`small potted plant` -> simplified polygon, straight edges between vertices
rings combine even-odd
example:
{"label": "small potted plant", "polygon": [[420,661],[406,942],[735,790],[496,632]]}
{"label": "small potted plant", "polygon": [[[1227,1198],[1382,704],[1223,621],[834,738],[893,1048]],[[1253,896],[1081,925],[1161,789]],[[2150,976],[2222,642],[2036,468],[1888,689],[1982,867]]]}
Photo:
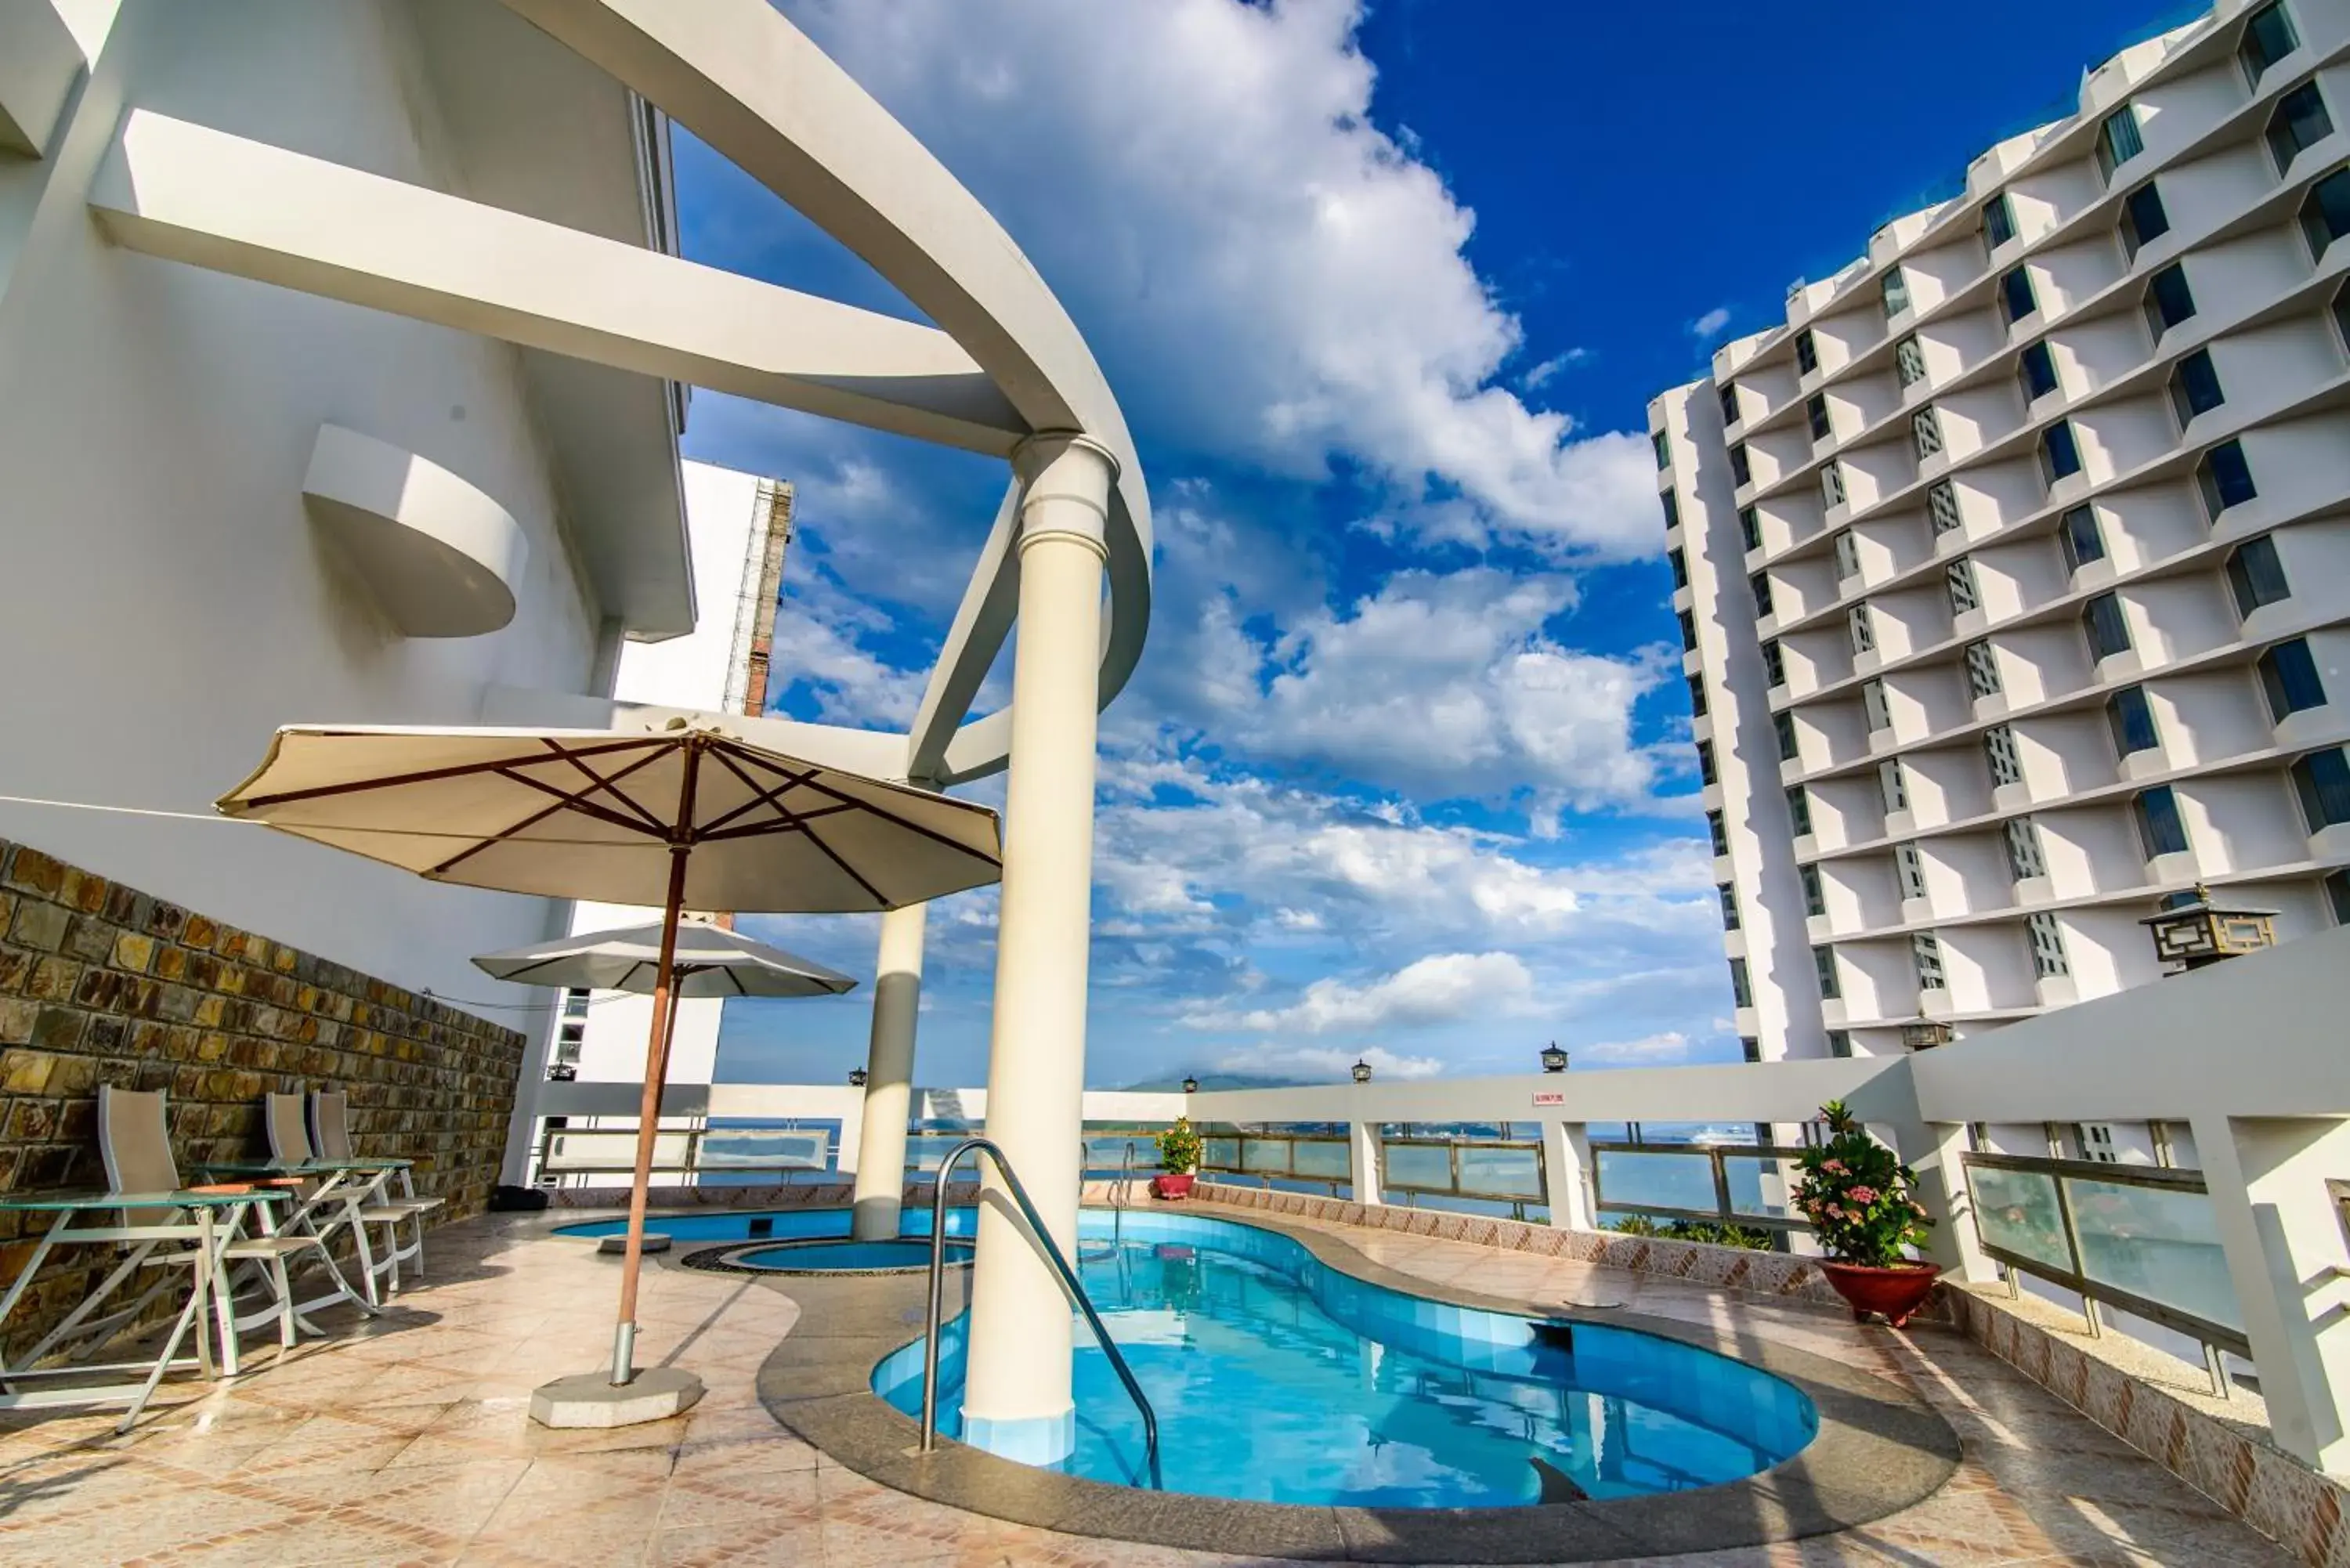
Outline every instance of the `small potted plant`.
{"label": "small potted plant", "polygon": [[1903,1327],[1932,1291],[1939,1272],[1934,1265],[1909,1260],[1904,1248],[1922,1247],[1931,1220],[1914,1195],[1915,1173],[1869,1136],[1842,1101],[1831,1101],[1821,1108],[1829,1133],[1825,1143],[1804,1150],[1797,1160],[1803,1177],[1792,1198],[1829,1256],[1819,1266],[1861,1322],[1878,1312],[1895,1327]]}
{"label": "small potted plant", "polygon": [[1201,1139],[1186,1117],[1180,1117],[1156,1138],[1163,1173],[1154,1178],[1151,1184],[1152,1196],[1163,1199],[1180,1199],[1190,1195],[1202,1152]]}

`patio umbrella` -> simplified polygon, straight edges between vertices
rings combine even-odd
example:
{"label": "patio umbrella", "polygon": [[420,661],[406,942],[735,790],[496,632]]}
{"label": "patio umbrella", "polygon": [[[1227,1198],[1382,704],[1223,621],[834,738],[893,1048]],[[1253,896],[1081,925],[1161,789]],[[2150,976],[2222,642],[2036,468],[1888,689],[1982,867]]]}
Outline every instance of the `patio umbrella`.
{"label": "patio umbrella", "polygon": [[[813,961],[702,920],[682,919],[675,929],[671,992],[672,998],[748,997],[787,998],[845,993],[857,986],[857,980]],[[498,980],[538,986],[650,992],[657,989],[664,922],[632,928],[571,936],[473,959],[474,965]]]}
{"label": "patio umbrella", "polygon": [[636,734],[619,731],[292,726],[278,730],[259,769],[216,804],[217,810],[446,881],[505,891],[660,908],[664,909],[610,1382],[630,1383],[645,1209],[669,1038],[680,917],[684,907],[768,913],[883,911],[1000,880],[1002,850],[996,815],[983,806],[775,753],[711,722],[671,719],[663,729]]}

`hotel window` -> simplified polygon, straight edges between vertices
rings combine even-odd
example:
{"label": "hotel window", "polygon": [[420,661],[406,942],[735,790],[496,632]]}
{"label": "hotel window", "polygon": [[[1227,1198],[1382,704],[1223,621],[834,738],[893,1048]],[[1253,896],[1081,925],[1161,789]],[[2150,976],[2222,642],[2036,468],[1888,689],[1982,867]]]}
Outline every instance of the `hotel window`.
{"label": "hotel window", "polygon": [[2332,311],[2338,332],[2343,339],[2346,350],[2350,350],[2350,285],[2346,285],[2334,296]]}
{"label": "hotel window", "polygon": [[2181,265],[2175,263],[2151,276],[2143,307],[2153,339],[2158,342],[2167,330],[2197,315],[2197,306]]}
{"label": "hotel window", "polygon": [[2012,727],[2002,723],[1985,732],[1984,745],[1988,768],[1995,787],[2021,784],[2024,781],[2019,753]]}
{"label": "hotel window", "polygon": [[2126,758],[2137,753],[2158,749],[2161,742],[2150,702],[2142,685],[2132,685],[2116,691],[2107,702],[2107,717],[2117,756]]}
{"label": "hotel window", "polygon": [[2259,609],[2289,597],[2292,593],[2272,536],[2263,535],[2249,541],[2231,553],[2227,561],[2226,573],[2240,616],[2247,618]]}
{"label": "hotel window", "polygon": [[1884,313],[1888,322],[1911,307],[1911,301],[1902,269],[1897,265],[1882,275],[1880,283]]}
{"label": "hotel window", "polygon": [[1909,805],[1903,765],[1899,759],[1894,757],[1879,764],[1878,778],[1883,810],[1888,815],[1908,810]]}
{"label": "hotel window", "polygon": [[1892,724],[1886,685],[1883,680],[1872,679],[1863,685],[1864,707],[1868,726],[1871,731],[1889,730]]}
{"label": "hotel window", "polygon": [[1920,991],[1939,991],[1947,988],[1947,980],[1938,940],[1931,932],[1918,932],[1911,937],[1913,959]]}
{"label": "hotel window", "polygon": [[2292,776],[2310,833],[2314,834],[2332,826],[2350,822],[2350,757],[2337,745],[2305,756],[2292,765]]}
{"label": "hotel window", "polygon": [[1995,651],[1987,639],[1968,644],[1963,654],[1970,696],[1977,699],[1998,695],[2002,689]]}
{"label": "hotel window", "polygon": [[2134,104],[2126,104],[2105,119],[2100,130],[2097,145],[2097,159],[2102,174],[2109,184],[2116,170],[2139,154],[2144,148]]}
{"label": "hotel window", "polygon": [[588,988],[566,988],[563,995],[562,1016],[567,1019],[584,1019],[588,1013],[591,994]]}
{"label": "hotel window", "polygon": [[2265,140],[2280,176],[2285,173],[2301,152],[2332,133],[2333,128],[2326,104],[2314,78],[2282,96],[2265,130]]}
{"label": "hotel window", "polygon": [[1799,879],[1804,895],[1805,910],[1807,917],[1824,917],[1827,914],[1822,880],[1818,868],[1815,865],[1806,863],[1799,866]]}
{"label": "hotel window", "polygon": [[2223,404],[2225,396],[2208,349],[2199,349],[2178,362],[2169,384],[2171,400],[2182,431],[2198,416]]}
{"label": "hotel window", "polygon": [[1833,1029],[1825,1032],[1830,1056],[1838,1059],[1848,1059],[1853,1055],[1850,1033],[1847,1030]]}
{"label": "hotel window", "polygon": [[1686,588],[1690,585],[1683,552],[1677,547],[1668,551],[1669,565],[1676,589]]}
{"label": "hotel window", "polygon": [[[1740,929],[1739,909],[1733,887],[1730,883],[1718,884],[1724,930],[1734,931]],[[1734,965],[1740,961],[1732,960]]]}
{"label": "hotel window", "polygon": [[1701,741],[1695,743],[1699,761],[1701,784],[1711,785],[1718,783],[1718,773],[1713,748],[1710,742]]}
{"label": "hotel window", "polygon": [[2049,347],[2044,339],[2033,342],[2023,350],[2019,360],[2019,375],[2027,404],[2057,390],[2059,382]]}
{"label": "hotel window", "polygon": [[1875,651],[1876,646],[1869,607],[1865,601],[1852,607],[1848,612],[1848,625],[1851,645],[1856,654],[1866,654]]}
{"label": "hotel window", "polygon": [[1717,857],[1726,856],[1730,853],[1725,819],[1721,812],[1708,812],[1706,815],[1710,832],[1712,852]]}
{"label": "hotel window", "polygon": [[2350,870],[2337,870],[2325,877],[2324,885],[2334,920],[2337,926],[2350,926]]}
{"label": "hotel window", "polygon": [[1988,251],[1995,251],[2014,238],[2016,231],[2008,194],[2002,192],[1990,200],[1981,210]]}
{"label": "hotel window", "polygon": [[1807,376],[1817,370],[1818,365],[1815,343],[1812,331],[1806,328],[1797,334],[1794,342],[1794,351],[1800,376]]}
{"label": "hotel window", "polygon": [[1927,369],[1922,350],[1915,336],[1903,337],[1896,346],[1894,361],[1899,384],[1905,389],[1917,383],[1927,376]]}
{"label": "hotel window", "polygon": [[1685,651],[1695,651],[1698,646],[1698,636],[1697,626],[1691,612],[1680,611],[1678,618]]}
{"label": "hotel window", "polygon": [[1734,1006],[1741,1009],[1752,1007],[1752,1001],[1747,966],[1744,959],[1731,958],[1729,961]]}
{"label": "hotel window", "polygon": [[2021,881],[2041,877],[2047,874],[2035,822],[2028,815],[2012,819],[2003,826],[2004,846],[2012,880]]}
{"label": "hotel window", "polygon": [[1761,649],[1768,686],[1773,688],[1782,687],[1786,683],[1782,648],[1778,639],[1763,640]]}
{"label": "hotel window", "polygon": [[1919,462],[1940,453],[1945,448],[1936,411],[1930,405],[1914,411],[1911,421],[1915,451]]}
{"label": "hotel window", "polygon": [[1928,892],[1920,854],[1913,843],[1903,843],[1896,846],[1896,857],[1902,895],[1904,900],[1924,898]]}
{"label": "hotel window", "polygon": [[1707,689],[1701,678],[1694,675],[1689,675],[1685,677],[1690,698],[1693,717],[1702,717],[1707,714],[1709,707]]}
{"label": "hotel window", "polygon": [[2261,78],[2271,67],[2298,47],[2298,38],[2291,20],[2281,3],[2272,3],[2257,11],[2246,25],[2238,53],[2248,84],[2256,88]]}
{"label": "hotel window", "polygon": [[1936,483],[1928,492],[1929,508],[1933,532],[1938,535],[1960,529],[1963,521],[1960,505],[1952,482],[1945,480]]}
{"label": "hotel window", "polygon": [[1815,393],[1806,400],[1805,407],[1811,437],[1815,444],[1831,437],[1833,428],[1826,399],[1824,393]]}
{"label": "hotel window", "polygon": [[1820,995],[1825,1000],[1837,1000],[1841,998],[1840,981],[1833,947],[1816,947],[1812,950]]}
{"label": "hotel window", "polygon": [[1861,574],[1856,537],[1849,528],[1838,531],[1833,537],[1833,552],[1839,579],[1856,577]]}
{"label": "hotel window", "polygon": [[2133,800],[2133,811],[2139,839],[2146,857],[2149,860],[2160,856],[2186,852],[2189,847],[2186,827],[2174,791],[2166,784],[2139,793]]}
{"label": "hotel window", "polygon": [[2326,704],[2327,695],[2306,639],[2297,639],[2273,646],[2262,655],[2256,667],[2273,721],[2280,722],[2295,712]]}
{"label": "hotel window", "polygon": [[2197,482],[2209,516],[2215,522],[2226,509],[2256,499],[2258,492],[2240,441],[2230,441],[2209,450],[2197,467]]}
{"label": "hotel window", "polygon": [[1799,755],[1799,739],[1792,714],[1783,711],[1773,714],[1773,724],[1779,759],[1783,762],[1794,760]]}
{"label": "hotel window", "polygon": [[1738,516],[1745,550],[1751,552],[1760,549],[1762,544],[1758,512],[1753,505],[1739,508]]}
{"label": "hotel window", "polygon": [[584,1022],[565,1022],[559,1024],[554,1057],[554,1064],[566,1067],[575,1067],[580,1061],[584,1045]]}
{"label": "hotel window", "polygon": [[1660,493],[1660,501],[1668,532],[1680,525],[1676,492],[1667,491]]}
{"label": "hotel window", "polygon": [[2069,574],[2076,574],[2084,565],[2105,558],[2106,552],[2094,507],[2085,504],[2069,509],[2058,520],[2057,537]]}
{"label": "hotel window", "polygon": [[1846,494],[1839,462],[1832,460],[1822,468],[1822,488],[1825,504],[1831,508],[1846,504]]}
{"label": "hotel window", "polygon": [[2043,430],[2040,444],[2040,457],[2045,481],[2052,485],[2081,472],[2083,465],[2076,437],[2070,421],[2060,420]]}
{"label": "hotel window", "polygon": [[2129,650],[2132,645],[2125,611],[2116,594],[2109,592],[2093,597],[2085,607],[2082,621],[2095,662]]}
{"label": "hotel window", "polygon": [[2350,231],[2350,166],[2334,171],[2312,187],[2301,211],[2301,223],[2314,257],[2323,258],[2331,244]]}
{"label": "hotel window", "polygon": [[2033,314],[2038,308],[2034,290],[2026,267],[2019,265],[2002,275],[2000,286],[2002,304],[2006,321],[2011,325]]}
{"label": "hotel window", "polygon": [[2036,979],[2044,980],[2066,977],[2070,974],[2069,959],[2065,950],[2060,922],[2053,913],[2041,912],[2031,915],[2027,920],[2029,944]]}
{"label": "hotel window", "polygon": [[1978,609],[1981,605],[1970,557],[1962,556],[1949,562],[1945,569],[1947,591],[1954,617]]}
{"label": "hotel window", "polygon": [[1741,487],[1751,483],[1751,473],[1748,452],[1745,443],[1740,442],[1730,446],[1728,455],[1735,483]]}
{"label": "hotel window", "polygon": [[1785,797],[1794,835],[1799,837],[1813,835],[1814,827],[1809,809],[1807,792],[1804,786],[1798,785],[1786,790]]}
{"label": "hotel window", "polygon": [[1741,416],[1737,385],[1732,381],[1722,385],[1719,389],[1719,399],[1721,414],[1725,424],[1733,425],[1740,421]]}
{"label": "hotel window", "polygon": [[2134,261],[2143,247],[2168,232],[2170,224],[2156,182],[2149,182],[2131,192],[2122,202],[2119,230],[2126,258]]}
{"label": "hotel window", "polygon": [[1750,576],[1750,586],[1758,618],[1770,617],[1774,613],[1772,587],[1768,573],[1758,572]]}
{"label": "hotel window", "polygon": [[1741,1043],[1742,1060],[1749,1064],[1759,1064],[1762,1060],[1760,1042],[1755,1037],[1741,1036]]}
{"label": "hotel window", "polygon": [[1668,436],[1662,431],[1654,431],[1651,438],[1658,469],[1662,471],[1669,467],[1670,458]]}

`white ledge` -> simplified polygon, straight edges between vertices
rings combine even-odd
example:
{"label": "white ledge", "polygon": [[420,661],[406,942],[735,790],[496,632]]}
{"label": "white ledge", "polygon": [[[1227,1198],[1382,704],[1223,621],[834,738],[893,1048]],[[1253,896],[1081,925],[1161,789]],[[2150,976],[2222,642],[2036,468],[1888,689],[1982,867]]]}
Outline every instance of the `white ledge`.
{"label": "white ledge", "polygon": [[328,423],[320,427],[303,488],[306,508],[376,603],[404,635],[416,638],[464,638],[497,631],[511,622],[517,607],[512,586],[528,559],[528,543],[514,518],[492,498],[461,478],[421,457],[360,433]]}

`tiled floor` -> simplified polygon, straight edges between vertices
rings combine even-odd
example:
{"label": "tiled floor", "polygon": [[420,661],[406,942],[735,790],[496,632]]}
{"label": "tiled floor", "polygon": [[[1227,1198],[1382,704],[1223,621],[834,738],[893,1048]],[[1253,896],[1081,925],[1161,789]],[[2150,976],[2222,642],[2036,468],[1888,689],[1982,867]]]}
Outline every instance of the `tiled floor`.
{"label": "tiled floor", "polygon": [[[755,1370],[798,1315],[789,1297],[767,1284],[668,1268],[647,1271],[639,1360],[674,1358],[706,1378],[708,1397],[681,1419],[609,1433],[546,1432],[526,1419],[528,1390],[549,1376],[597,1366],[608,1349],[615,1266],[533,1221],[478,1220],[435,1233],[431,1280],[384,1321],[248,1375],[232,1388],[185,1396],[119,1440],[109,1416],[18,1417],[0,1430],[0,1563],[778,1563],[826,1568],[1258,1563],[1238,1541],[1229,1557],[1127,1546],[1007,1525],[887,1491],[833,1464],[779,1428],[752,1396]],[[1831,1314],[1773,1307],[1575,1264],[1391,1232],[1347,1231],[1348,1241],[1394,1269],[1537,1302],[1610,1300],[1683,1319],[1719,1319],[1908,1380],[1942,1409],[1965,1439],[1967,1461],[1950,1485],[1926,1503],[1863,1530],[1773,1549],[1655,1561],[1686,1568],[1759,1564],[2164,1564],[2170,1568],[2290,1568],[2284,1554],[1957,1334],[1860,1330]]]}

